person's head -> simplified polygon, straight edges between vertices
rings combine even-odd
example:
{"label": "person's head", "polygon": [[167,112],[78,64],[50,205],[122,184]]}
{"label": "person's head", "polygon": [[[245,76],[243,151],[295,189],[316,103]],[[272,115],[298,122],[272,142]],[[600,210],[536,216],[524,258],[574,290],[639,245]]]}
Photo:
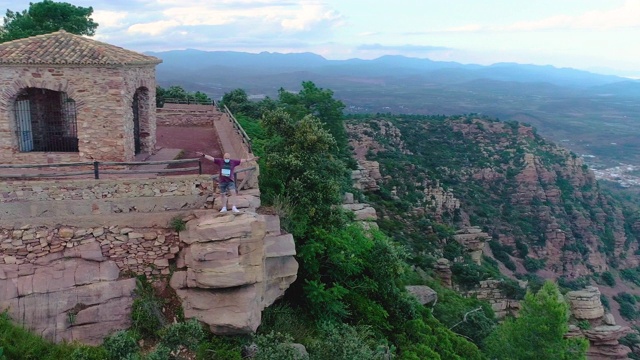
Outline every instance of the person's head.
{"label": "person's head", "polygon": [[230,154],[228,153],[226,153],[223,155],[224,161],[228,163],[230,160]]}

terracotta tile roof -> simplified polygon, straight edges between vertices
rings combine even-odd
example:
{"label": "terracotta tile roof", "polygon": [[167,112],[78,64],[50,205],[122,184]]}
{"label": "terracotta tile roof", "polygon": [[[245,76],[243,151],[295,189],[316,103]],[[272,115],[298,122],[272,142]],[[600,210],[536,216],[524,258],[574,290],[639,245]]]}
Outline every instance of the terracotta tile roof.
{"label": "terracotta tile roof", "polygon": [[159,64],[163,61],[155,57],[146,55],[94,40],[60,30],[53,33],[5,42],[0,44],[0,64],[59,65],[82,65],[86,66]]}

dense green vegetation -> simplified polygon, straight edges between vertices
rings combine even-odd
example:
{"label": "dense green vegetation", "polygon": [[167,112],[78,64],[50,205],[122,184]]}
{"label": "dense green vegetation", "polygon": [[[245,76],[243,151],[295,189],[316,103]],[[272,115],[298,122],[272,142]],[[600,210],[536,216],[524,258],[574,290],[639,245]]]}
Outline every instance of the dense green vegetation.
{"label": "dense green vegetation", "polygon": [[557,287],[552,282],[546,282],[542,288],[536,294],[528,293],[522,303],[522,307],[519,313],[519,317],[515,319],[508,319],[497,328],[486,340],[486,351],[490,358],[500,359],[527,360],[550,359],[563,359],[570,360],[586,359],[586,352],[589,342],[585,339],[564,339],[568,329],[567,320],[569,316],[568,304],[560,299],[560,294]]}

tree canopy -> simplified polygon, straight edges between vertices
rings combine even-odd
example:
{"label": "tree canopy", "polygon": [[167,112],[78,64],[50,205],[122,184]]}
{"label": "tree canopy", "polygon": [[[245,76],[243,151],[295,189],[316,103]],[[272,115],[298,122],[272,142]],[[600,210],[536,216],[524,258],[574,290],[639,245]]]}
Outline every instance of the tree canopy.
{"label": "tree canopy", "polygon": [[568,306],[554,283],[547,281],[535,295],[530,292],[525,296],[518,319],[509,319],[496,329],[486,340],[486,350],[490,359],[511,360],[527,360],[550,359],[577,360],[585,359],[588,346],[587,341],[582,338],[567,339],[563,337],[568,331],[568,321],[569,311]]}
{"label": "tree canopy", "polygon": [[93,36],[98,25],[91,17],[93,11],[93,7],[83,7],[77,6],[64,2],[55,2],[51,0],[43,0],[42,2],[34,3],[30,3],[29,8],[20,12],[7,10],[2,28],[0,26],[0,43],[23,38],[55,32],[55,31],[64,30],[73,34]]}
{"label": "tree canopy", "polygon": [[183,87],[174,85],[166,89],[159,86],[156,87],[156,107],[163,107],[165,102],[175,102],[191,104],[211,104],[212,102],[211,98],[206,94],[199,91],[193,93],[186,91]]}

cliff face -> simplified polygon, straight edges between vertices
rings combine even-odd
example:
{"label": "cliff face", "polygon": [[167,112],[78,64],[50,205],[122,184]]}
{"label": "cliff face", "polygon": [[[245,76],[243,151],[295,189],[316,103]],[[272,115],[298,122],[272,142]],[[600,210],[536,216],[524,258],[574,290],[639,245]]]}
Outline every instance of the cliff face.
{"label": "cliff face", "polygon": [[[632,223],[625,227],[625,219],[619,207],[601,192],[593,174],[576,155],[539,137],[533,128],[513,122],[499,122],[472,116],[454,118],[436,117],[425,118],[409,117],[355,121],[350,125],[351,143],[359,159],[379,162],[382,201],[393,201],[407,208],[412,221],[416,224],[426,218],[456,227],[479,226],[503,247],[520,271],[540,271],[545,277],[566,276],[572,278],[608,270],[610,266],[637,267],[640,261],[635,253],[638,248],[637,232]],[[423,232],[417,225],[414,230]]]}

